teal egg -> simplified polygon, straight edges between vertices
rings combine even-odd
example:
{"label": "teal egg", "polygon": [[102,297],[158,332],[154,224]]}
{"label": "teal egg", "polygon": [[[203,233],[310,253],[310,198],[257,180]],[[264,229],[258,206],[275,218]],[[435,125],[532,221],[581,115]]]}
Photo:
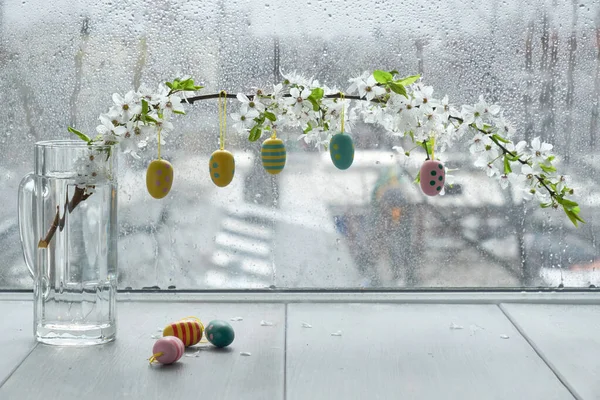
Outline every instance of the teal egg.
{"label": "teal egg", "polygon": [[232,343],[235,337],[234,331],[231,325],[225,321],[219,320],[212,320],[208,325],[205,331],[205,335],[208,341],[215,346],[221,348],[228,346]]}
{"label": "teal egg", "polygon": [[343,133],[338,133],[331,138],[329,147],[331,159],[334,165],[339,169],[343,170],[347,169],[352,165],[355,151],[353,141],[350,135]]}

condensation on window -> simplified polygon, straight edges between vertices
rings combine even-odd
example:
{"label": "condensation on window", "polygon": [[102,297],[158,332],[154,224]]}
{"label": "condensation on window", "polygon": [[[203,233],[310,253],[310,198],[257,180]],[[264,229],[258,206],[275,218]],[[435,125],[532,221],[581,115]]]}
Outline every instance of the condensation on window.
{"label": "condensation on window", "polygon": [[[32,169],[34,144],[37,140],[68,138],[67,125],[94,134],[98,116],[110,106],[112,94],[190,74],[204,86],[203,93],[247,91],[281,81],[281,75],[295,71],[341,89],[348,87],[347,79],[376,68],[397,69],[404,75],[420,74],[440,98],[447,94],[453,104],[475,103],[482,93],[489,102],[502,105],[522,140],[542,139],[554,143],[564,171],[575,178],[575,187],[593,186],[598,179],[598,126],[600,87],[600,6],[597,1],[409,1],[314,0],[301,5],[291,0],[193,2],[177,0],[167,2],[0,0],[0,211],[0,288],[30,288],[32,284],[23,261],[16,215],[16,192],[21,177]],[[297,141],[300,131],[280,131],[289,153],[284,173],[271,177],[260,167],[259,142],[252,143],[230,131],[227,146],[235,155],[237,168],[234,181],[226,189],[213,186],[206,167],[210,155],[218,146],[217,101],[203,101],[189,107],[189,114],[174,121],[176,128],[162,154],[175,166],[176,178],[168,198],[153,200],[145,190],[145,168],[154,155],[151,149],[140,160],[121,158],[119,181],[119,288],[179,289],[486,287],[591,287],[600,281],[597,241],[597,197],[579,198],[586,224],[575,229],[562,213],[517,201],[464,157],[469,145],[460,143],[445,156],[458,181],[440,198],[426,199],[413,183],[416,171],[404,168],[391,148],[406,142],[372,125],[358,124],[355,129],[356,161],[348,171],[335,170],[327,155]]]}

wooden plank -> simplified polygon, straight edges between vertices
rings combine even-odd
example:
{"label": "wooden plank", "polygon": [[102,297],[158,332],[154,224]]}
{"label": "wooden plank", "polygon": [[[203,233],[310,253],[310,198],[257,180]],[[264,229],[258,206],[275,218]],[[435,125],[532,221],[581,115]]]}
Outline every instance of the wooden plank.
{"label": "wooden plank", "polygon": [[[287,365],[286,374],[287,399],[466,399],[574,399],[568,391],[522,337],[496,305],[404,304],[293,304],[288,307]],[[451,324],[461,325],[464,329],[451,329]],[[309,323],[313,328],[303,328],[302,323]],[[331,336],[339,330],[342,336]]]}
{"label": "wooden plank", "polygon": [[502,307],[515,324],[531,342],[540,354],[567,384],[576,396],[582,399],[600,399],[600,305],[586,305],[502,304]]}
{"label": "wooden plank", "polygon": [[[39,345],[0,389],[0,399],[87,399],[189,399],[193,398],[220,399],[283,399],[283,386],[285,318],[285,305],[279,304],[143,303],[118,303],[118,337],[116,341],[107,345],[82,348],[65,348]],[[154,341],[151,335],[160,335],[159,329],[169,323],[190,315],[198,316],[207,326],[210,320],[220,318],[230,322],[235,329],[236,339],[230,347],[222,350],[207,346],[194,356],[196,350],[189,350],[179,362],[170,366],[149,365],[148,361]],[[274,326],[261,326],[261,320],[272,322]],[[235,322],[229,319],[238,316],[244,320]],[[239,352],[249,352],[252,356],[242,356]]]}
{"label": "wooden plank", "polygon": [[32,301],[0,301],[0,313],[2,316],[2,322],[0,325],[0,347],[2,351],[0,358],[0,385],[4,382],[15,369],[27,356],[36,345],[33,335],[33,305]]}

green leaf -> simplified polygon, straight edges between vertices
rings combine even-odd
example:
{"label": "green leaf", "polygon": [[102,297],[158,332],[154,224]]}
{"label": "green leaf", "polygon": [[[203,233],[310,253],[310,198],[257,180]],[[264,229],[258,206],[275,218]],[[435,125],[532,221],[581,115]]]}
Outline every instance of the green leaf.
{"label": "green leaf", "polygon": [[569,211],[565,209],[565,212],[567,216],[576,227],[578,226],[578,221],[576,217],[576,214],[571,211]]}
{"label": "green leaf", "polygon": [[505,143],[505,144],[510,143],[510,140],[504,138],[497,134],[492,135],[492,137],[500,142]]}
{"label": "green leaf", "polygon": [[143,99],[141,100],[142,104],[142,110],[141,114],[144,115],[148,113],[149,109],[149,105],[147,101]]}
{"label": "green leaf", "polygon": [[313,111],[319,111],[320,107],[316,99],[312,97],[312,95],[307,98],[307,100],[312,104],[313,108]]}
{"label": "green leaf", "polygon": [[277,118],[276,118],[275,114],[272,113],[268,111],[265,111],[264,114],[266,118],[273,122],[275,122]]}
{"label": "green leaf", "polygon": [[165,82],[165,84],[169,89],[173,89],[173,84],[170,82]]}
{"label": "green leaf", "polygon": [[407,98],[408,98],[407,93],[405,87],[401,84],[394,82],[389,82],[389,86],[391,90],[398,94],[405,96]]}
{"label": "green leaf", "polygon": [[312,131],[313,128],[310,123],[308,123],[307,128],[306,127],[303,131],[304,134],[306,134],[311,131]]}
{"label": "green leaf", "polygon": [[504,174],[506,175],[512,172],[511,166],[510,165],[509,158],[505,156],[504,157]]}
{"label": "green leaf", "polygon": [[177,110],[173,110],[173,113],[176,114],[182,115],[186,115],[187,114],[183,111]]}
{"label": "green leaf", "polygon": [[316,88],[312,90],[310,97],[314,98],[316,100],[322,99],[324,95],[324,90],[321,88]]}
{"label": "green leaf", "polygon": [[552,203],[541,203],[541,208],[548,208],[552,206]]}
{"label": "green leaf", "polygon": [[414,181],[414,183],[419,184],[420,182],[420,172],[419,172],[416,177]]}
{"label": "green leaf", "polygon": [[393,71],[389,71],[389,72],[392,76],[397,75],[400,73],[396,70],[391,70]]}
{"label": "green leaf", "polygon": [[540,168],[545,172],[548,173],[552,173],[557,171],[557,170],[554,166],[550,165],[550,166],[543,164],[539,163]]}
{"label": "green leaf", "polygon": [[144,115],[143,117],[142,115],[142,121],[147,122],[159,123],[158,122],[158,121],[152,117],[148,115]]}
{"label": "green leaf", "polygon": [[262,132],[259,125],[255,125],[250,131],[249,137],[249,141],[254,142],[258,140],[261,136]]}
{"label": "green leaf", "polygon": [[392,80],[394,76],[390,73],[382,70],[376,70],[372,73],[376,81],[381,84],[385,84]]}
{"label": "green leaf", "polygon": [[413,76],[409,76],[396,81],[395,82],[401,85],[406,86],[410,85],[416,82],[421,76],[419,75],[411,75]]}
{"label": "green leaf", "polygon": [[68,131],[76,135],[81,139],[89,143],[91,142],[91,140],[88,136],[81,132],[71,127],[68,127]]}

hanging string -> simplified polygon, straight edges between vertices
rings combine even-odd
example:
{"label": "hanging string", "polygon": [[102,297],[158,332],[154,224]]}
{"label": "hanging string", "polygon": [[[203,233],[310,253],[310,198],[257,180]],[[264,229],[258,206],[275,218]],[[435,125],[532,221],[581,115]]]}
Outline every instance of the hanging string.
{"label": "hanging string", "polygon": [[342,92],[339,93],[342,104],[341,117],[341,133],[344,133],[345,131],[345,94]]}
{"label": "hanging string", "polygon": [[431,159],[434,160],[435,160],[434,154],[435,142],[435,137],[432,136],[431,141]]}
{"label": "hanging string", "polygon": [[277,137],[276,130],[273,126],[272,130],[271,139],[276,139]]}
{"label": "hanging string", "polygon": [[161,135],[162,125],[160,125],[157,132],[158,144],[158,158],[160,161],[161,157]]}
{"label": "hanging string", "polygon": [[224,90],[219,93],[219,120],[220,142],[220,150],[224,150],[225,144],[226,121],[227,115],[227,94]]}

